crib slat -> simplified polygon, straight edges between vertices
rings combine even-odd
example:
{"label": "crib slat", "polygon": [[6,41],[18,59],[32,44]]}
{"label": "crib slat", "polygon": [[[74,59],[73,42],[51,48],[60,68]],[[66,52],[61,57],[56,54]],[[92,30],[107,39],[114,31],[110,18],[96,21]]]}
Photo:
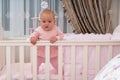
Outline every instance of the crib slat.
{"label": "crib slat", "polygon": [[85,45],[83,51],[83,80],[88,80],[87,75],[88,71],[87,66],[88,68],[88,47],[89,46]]}
{"label": "crib slat", "polygon": [[24,80],[24,46],[20,46],[19,49],[19,53],[20,59],[19,57],[20,61],[20,80]]}
{"label": "crib slat", "polygon": [[76,80],[75,77],[75,45],[71,46],[71,80]]}
{"label": "crib slat", "polygon": [[97,74],[100,68],[100,45],[98,46],[96,46],[96,52],[95,57],[96,55],[95,60],[95,65],[96,63],[95,67],[96,71],[95,69],[96,73]]}
{"label": "crib slat", "polygon": [[10,60],[11,55],[10,51],[11,53],[11,49],[10,46],[7,46],[6,49],[6,66],[7,70],[6,68],[7,74],[7,80],[11,80],[11,68],[10,70],[11,66],[11,64],[10,66],[11,62],[11,58]]}
{"label": "crib slat", "polygon": [[112,53],[113,48],[114,47],[110,46],[108,48],[108,54],[109,52],[108,57],[108,61],[111,60],[112,56],[113,56]]}
{"label": "crib slat", "polygon": [[50,71],[49,73],[50,69],[49,67],[50,63],[50,46],[48,45],[46,46],[45,47],[45,54],[46,52],[45,61],[46,67],[46,71],[45,76],[46,74],[46,80],[50,80]]}
{"label": "crib slat", "polygon": [[11,49],[12,54],[11,52],[12,55],[12,63],[15,63],[15,46],[12,46]]}
{"label": "crib slat", "polygon": [[4,46],[0,46],[0,60],[1,58],[0,63],[0,68],[1,70],[4,64],[5,66],[5,60],[6,62],[5,58],[5,54],[6,56],[5,51],[5,47]]}
{"label": "crib slat", "polygon": [[62,54],[63,56],[62,51],[62,46],[58,46],[58,80],[63,80],[62,75],[62,69],[63,63],[62,65],[63,58]]}
{"label": "crib slat", "polygon": [[30,48],[30,52],[32,53],[29,53],[33,56],[31,56],[32,60],[32,65],[33,69],[32,67],[33,71],[33,80],[37,80],[37,46],[31,46]]}
{"label": "crib slat", "polygon": [[33,56],[34,52],[33,54],[31,48],[33,47],[30,47],[30,63],[33,63]]}

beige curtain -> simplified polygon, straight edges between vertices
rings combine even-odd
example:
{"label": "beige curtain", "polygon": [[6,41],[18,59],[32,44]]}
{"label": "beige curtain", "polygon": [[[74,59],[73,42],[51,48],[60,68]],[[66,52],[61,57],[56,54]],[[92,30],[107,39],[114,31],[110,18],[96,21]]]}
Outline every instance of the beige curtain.
{"label": "beige curtain", "polygon": [[97,34],[103,33],[101,34],[110,33],[111,31],[111,18],[109,13],[110,13],[111,0],[61,0],[63,5],[62,5],[64,9],[65,13],[66,16],[68,20],[72,26],[73,29],[75,33],[99,33]]}

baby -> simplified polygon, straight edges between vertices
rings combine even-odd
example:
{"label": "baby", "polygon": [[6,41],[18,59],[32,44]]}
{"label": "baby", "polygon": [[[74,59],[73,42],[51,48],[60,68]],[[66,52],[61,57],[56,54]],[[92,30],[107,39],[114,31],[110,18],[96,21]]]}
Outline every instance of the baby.
{"label": "baby", "polygon": [[[30,41],[34,46],[38,40],[49,40],[51,44],[52,43],[53,43],[57,41],[58,40],[62,40],[64,35],[63,36],[63,32],[56,26],[55,25],[55,16],[54,12],[49,9],[45,9],[40,13],[40,17],[39,22],[41,26],[38,27],[30,36]],[[52,65],[56,70],[57,72],[58,70],[58,47],[56,46],[50,46],[50,62]],[[45,46],[40,46],[38,47],[37,58],[37,73],[39,73],[39,67],[43,61],[44,63],[45,61]]]}

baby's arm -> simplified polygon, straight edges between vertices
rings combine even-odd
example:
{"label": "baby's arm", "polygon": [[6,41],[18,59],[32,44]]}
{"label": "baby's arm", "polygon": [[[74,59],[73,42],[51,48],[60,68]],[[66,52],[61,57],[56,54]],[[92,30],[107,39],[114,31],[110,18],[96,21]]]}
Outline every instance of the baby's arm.
{"label": "baby's arm", "polygon": [[30,36],[30,41],[34,46],[38,40],[39,34],[39,30],[37,28]]}
{"label": "baby's arm", "polygon": [[53,43],[57,41],[58,40],[62,40],[64,36],[63,32],[57,27],[56,29],[57,33],[57,35],[50,38],[50,42]]}
{"label": "baby's arm", "polygon": [[63,40],[64,35],[62,31],[57,27],[57,37],[56,35],[57,40]]}
{"label": "baby's arm", "polygon": [[57,37],[55,36],[56,37],[51,37],[50,39],[50,43],[53,43],[57,41]]}
{"label": "baby's arm", "polygon": [[30,37],[30,42],[34,45],[35,45],[38,39],[35,37]]}

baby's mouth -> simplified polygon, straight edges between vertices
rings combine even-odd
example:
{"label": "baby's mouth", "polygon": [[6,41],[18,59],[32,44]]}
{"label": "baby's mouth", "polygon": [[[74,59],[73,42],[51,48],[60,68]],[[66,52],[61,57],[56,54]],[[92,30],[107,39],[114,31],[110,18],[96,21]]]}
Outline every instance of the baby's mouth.
{"label": "baby's mouth", "polygon": [[48,26],[45,26],[45,28],[48,28]]}

